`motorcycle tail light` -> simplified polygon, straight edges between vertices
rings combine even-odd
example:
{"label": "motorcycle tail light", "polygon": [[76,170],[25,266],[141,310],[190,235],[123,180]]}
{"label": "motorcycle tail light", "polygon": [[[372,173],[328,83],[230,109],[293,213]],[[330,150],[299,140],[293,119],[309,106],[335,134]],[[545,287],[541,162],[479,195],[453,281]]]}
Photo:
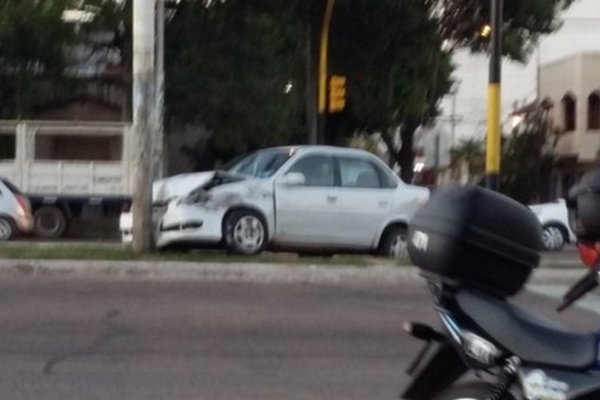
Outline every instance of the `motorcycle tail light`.
{"label": "motorcycle tail light", "polygon": [[577,245],[578,253],[579,251],[580,258],[583,264],[590,268],[594,267],[598,262],[600,258],[600,253],[595,247],[594,243],[579,242]]}

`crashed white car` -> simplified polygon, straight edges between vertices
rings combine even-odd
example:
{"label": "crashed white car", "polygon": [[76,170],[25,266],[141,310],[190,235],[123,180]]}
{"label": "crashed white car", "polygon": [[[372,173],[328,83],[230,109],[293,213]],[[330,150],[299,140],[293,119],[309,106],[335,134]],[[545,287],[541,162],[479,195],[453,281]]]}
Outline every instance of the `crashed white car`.
{"label": "crashed white car", "polygon": [[[257,254],[267,247],[297,250],[319,250],[329,252],[341,250],[377,251],[381,254],[396,256],[405,254],[407,223],[417,209],[429,199],[429,189],[403,183],[382,161],[370,153],[362,150],[324,146],[295,146],[264,149],[251,154],[240,161],[227,171],[205,172],[181,175],[157,181],[154,186],[155,236],[157,247],[187,243],[220,243],[232,252],[242,254]],[[132,217],[129,212],[121,216],[120,226],[125,241],[131,240]]]}

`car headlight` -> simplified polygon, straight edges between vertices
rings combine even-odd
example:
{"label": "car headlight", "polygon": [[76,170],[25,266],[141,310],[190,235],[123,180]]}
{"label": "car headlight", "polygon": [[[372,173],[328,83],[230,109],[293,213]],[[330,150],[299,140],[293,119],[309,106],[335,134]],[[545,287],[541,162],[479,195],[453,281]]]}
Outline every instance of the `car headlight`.
{"label": "car headlight", "polygon": [[180,200],[180,203],[185,204],[203,204],[209,201],[213,197],[205,190],[194,190],[186,196]]}

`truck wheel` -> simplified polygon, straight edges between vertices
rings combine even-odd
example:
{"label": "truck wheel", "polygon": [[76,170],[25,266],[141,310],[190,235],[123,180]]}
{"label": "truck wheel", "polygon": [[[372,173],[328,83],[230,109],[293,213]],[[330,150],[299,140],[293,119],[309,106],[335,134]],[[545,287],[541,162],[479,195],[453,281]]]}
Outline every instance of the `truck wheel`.
{"label": "truck wheel", "polygon": [[7,241],[11,239],[14,233],[14,229],[12,224],[11,221],[5,218],[0,218],[0,241]]}
{"label": "truck wheel", "polygon": [[224,233],[225,243],[228,251],[236,254],[253,255],[260,253],[265,246],[268,238],[267,227],[265,222],[261,215],[256,212],[249,210],[236,210],[227,215],[224,222]]}
{"label": "truck wheel", "polygon": [[67,220],[63,212],[58,208],[54,206],[43,206],[35,211],[34,216],[35,225],[34,228],[34,232],[36,236],[44,238],[58,238],[63,236],[67,228]]}

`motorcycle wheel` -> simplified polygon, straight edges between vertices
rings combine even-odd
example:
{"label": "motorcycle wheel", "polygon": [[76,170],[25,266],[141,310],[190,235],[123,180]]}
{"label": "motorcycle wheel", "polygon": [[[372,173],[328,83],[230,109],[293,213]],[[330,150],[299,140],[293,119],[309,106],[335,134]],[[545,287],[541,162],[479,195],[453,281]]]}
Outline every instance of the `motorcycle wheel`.
{"label": "motorcycle wheel", "polygon": [[[483,382],[468,382],[451,387],[433,398],[436,400],[484,400],[490,397],[494,387],[491,384]],[[508,393],[501,400],[514,400],[514,397]]]}

